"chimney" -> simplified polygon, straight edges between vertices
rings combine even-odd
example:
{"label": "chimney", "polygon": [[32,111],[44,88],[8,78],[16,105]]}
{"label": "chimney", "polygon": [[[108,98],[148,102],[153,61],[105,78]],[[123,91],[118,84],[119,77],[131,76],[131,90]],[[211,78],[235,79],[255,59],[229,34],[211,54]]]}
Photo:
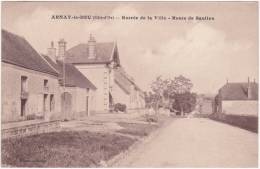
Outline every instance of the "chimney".
{"label": "chimney", "polygon": [[52,47],[48,48],[48,52],[47,54],[55,63],[56,61],[56,48],[54,48],[54,43],[52,40],[51,45],[51,46]]}
{"label": "chimney", "polygon": [[248,91],[247,89],[248,99],[252,99],[251,85],[249,77],[248,78],[248,89],[247,87]]}
{"label": "chimney", "polygon": [[91,35],[93,34],[90,34],[90,38],[88,42],[88,58],[91,59],[95,59],[96,57],[96,43],[95,38]]}
{"label": "chimney", "polygon": [[63,60],[65,56],[66,48],[66,41],[63,39],[61,39],[58,43],[58,55],[57,60]]}

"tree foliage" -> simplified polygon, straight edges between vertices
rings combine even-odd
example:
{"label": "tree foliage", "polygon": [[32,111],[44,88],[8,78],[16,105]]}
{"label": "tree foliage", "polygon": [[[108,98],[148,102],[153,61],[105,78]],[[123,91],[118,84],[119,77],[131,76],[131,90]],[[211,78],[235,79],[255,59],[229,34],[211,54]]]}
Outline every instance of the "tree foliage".
{"label": "tree foliage", "polygon": [[146,93],[145,95],[145,99],[147,107],[152,106],[156,109],[160,108],[158,107],[172,108],[185,113],[192,111],[192,110],[195,106],[196,102],[196,94],[190,92],[193,86],[193,85],[190,79],[187,78],[181,75],[179,76],[173,78],[175,79],[163,79],[162,76],[158,76],[152,83],[151,86],[152,92]]}
{"label": "tree foliage", "polygon": [[196,94],[194,93],[187,92],[185,93],[176,94],[174,97],[174,102],[172,104],[172,108],[179,111],[179,112],[188,113],[194,110],[196,103]]}

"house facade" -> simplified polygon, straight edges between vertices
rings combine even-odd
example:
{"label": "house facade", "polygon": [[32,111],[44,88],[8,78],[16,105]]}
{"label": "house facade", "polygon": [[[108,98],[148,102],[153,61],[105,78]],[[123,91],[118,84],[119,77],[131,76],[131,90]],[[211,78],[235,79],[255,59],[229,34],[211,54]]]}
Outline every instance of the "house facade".
{"label": "house facade", "polygon": [[249,78],[248,77],[248,82],[242,83],[231,83],[227,82],[224,86],[220,88],[218,93],[214,100],[213,108],[213,112],[216,112],[228,114],[241,115],[258,116],[258,83],[254,82],[250,82]]}
{"label": "house facade", "polygon": [[44,59],[39,55],[25,39],[4,30],[2,30],[2,78],[2,90],[1,88],[2,96],[2,122],[9,122],[34,119],[37,118],[46,119],[53,114],[60,111],[60,104],[58,77],[58,72],[46,63]]}
{"label": "house facade", "polygon": [[141,90],[134,82],[133,78],[128,75],[123,69],[122,67],[118,67],[118,68],[114,70],[114,80],[112,85],[110,86],[113,86],[111,91],[113,98],[113,102],[116,103],[121,103],[125,104],[128,108],[129,109],[140,109],[145,107],[144,93]]}
{"label": "house facade", "polygon": [[[116,43],[112,42],[104,43],[97,43],[93,36],[90,36],[88,43],[76,45],[65,52],[66,63],[70,63],[74,65],[83,75],[89,78],[89,79],[97,88],[94,99],[95,111],[98,112],[107,112],[112,105],[116,103],[121,103],[126,104],[128,108],[132,109],[144,107],[138,102],[144,103],[143,93],[129,77],[125,72],[122,72],[122,67],[120,64],[119,54],[118,49]],[[139,101],[136,100],[139,99]]]}
{"label": "house facade", "polygon": [[59,44],[59,52],[56,56],[56,49],[52,41],[51,46],[48,50],[48,56],[45,55],[43,56],[46,60],[53,68],[59,72],[59,87],[61,103],[61,113],[56,115],[55,119],[73,119],[82,117],[90,115],[93,110],[93,105],[94,105],[93,101],[96,88],[75,66],[69,63],[64,63],[63,61],[64,55],[64,51],[61,50],[65,50],[64,40],[60,40],[58,44]]}

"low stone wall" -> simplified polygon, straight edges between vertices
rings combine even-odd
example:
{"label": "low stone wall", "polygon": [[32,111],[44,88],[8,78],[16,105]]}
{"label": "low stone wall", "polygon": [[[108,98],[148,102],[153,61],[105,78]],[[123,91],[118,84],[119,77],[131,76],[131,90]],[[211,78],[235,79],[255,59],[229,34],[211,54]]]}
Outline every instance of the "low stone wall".
{"label": "low stone wall", "polygon": [[44,122],[32,124],[27,125],[23,126],[15,127],[1,130],[2,134],[2,139],[14,137],[20,137],[32,135],[36,135],[37,134],[51,132],[59,130],[60,126],[60,121],[54,121],[50,122]]}
{"label": "low stone wall", "polygon": [[256,116],[237,115],[232,114],[218,113],[214,113],[209,116],[210,119],[218,121],[225,123],[242,128],[253,132],[258,133],[258,117]]}

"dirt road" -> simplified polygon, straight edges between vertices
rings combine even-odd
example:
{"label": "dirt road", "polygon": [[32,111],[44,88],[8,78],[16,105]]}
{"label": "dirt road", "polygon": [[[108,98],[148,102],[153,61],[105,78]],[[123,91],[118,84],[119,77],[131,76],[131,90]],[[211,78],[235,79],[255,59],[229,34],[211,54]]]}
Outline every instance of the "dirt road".
{"label": "dirt road", "polygon": [[175,119],[170,125],[163,129],[151,140],[130,153],[127,157],[116,164],[115,167],[257,167],[258,155],[258,147],[257,145],[258,141],[257,134],[232,126],[207,119],[191,118]]}

